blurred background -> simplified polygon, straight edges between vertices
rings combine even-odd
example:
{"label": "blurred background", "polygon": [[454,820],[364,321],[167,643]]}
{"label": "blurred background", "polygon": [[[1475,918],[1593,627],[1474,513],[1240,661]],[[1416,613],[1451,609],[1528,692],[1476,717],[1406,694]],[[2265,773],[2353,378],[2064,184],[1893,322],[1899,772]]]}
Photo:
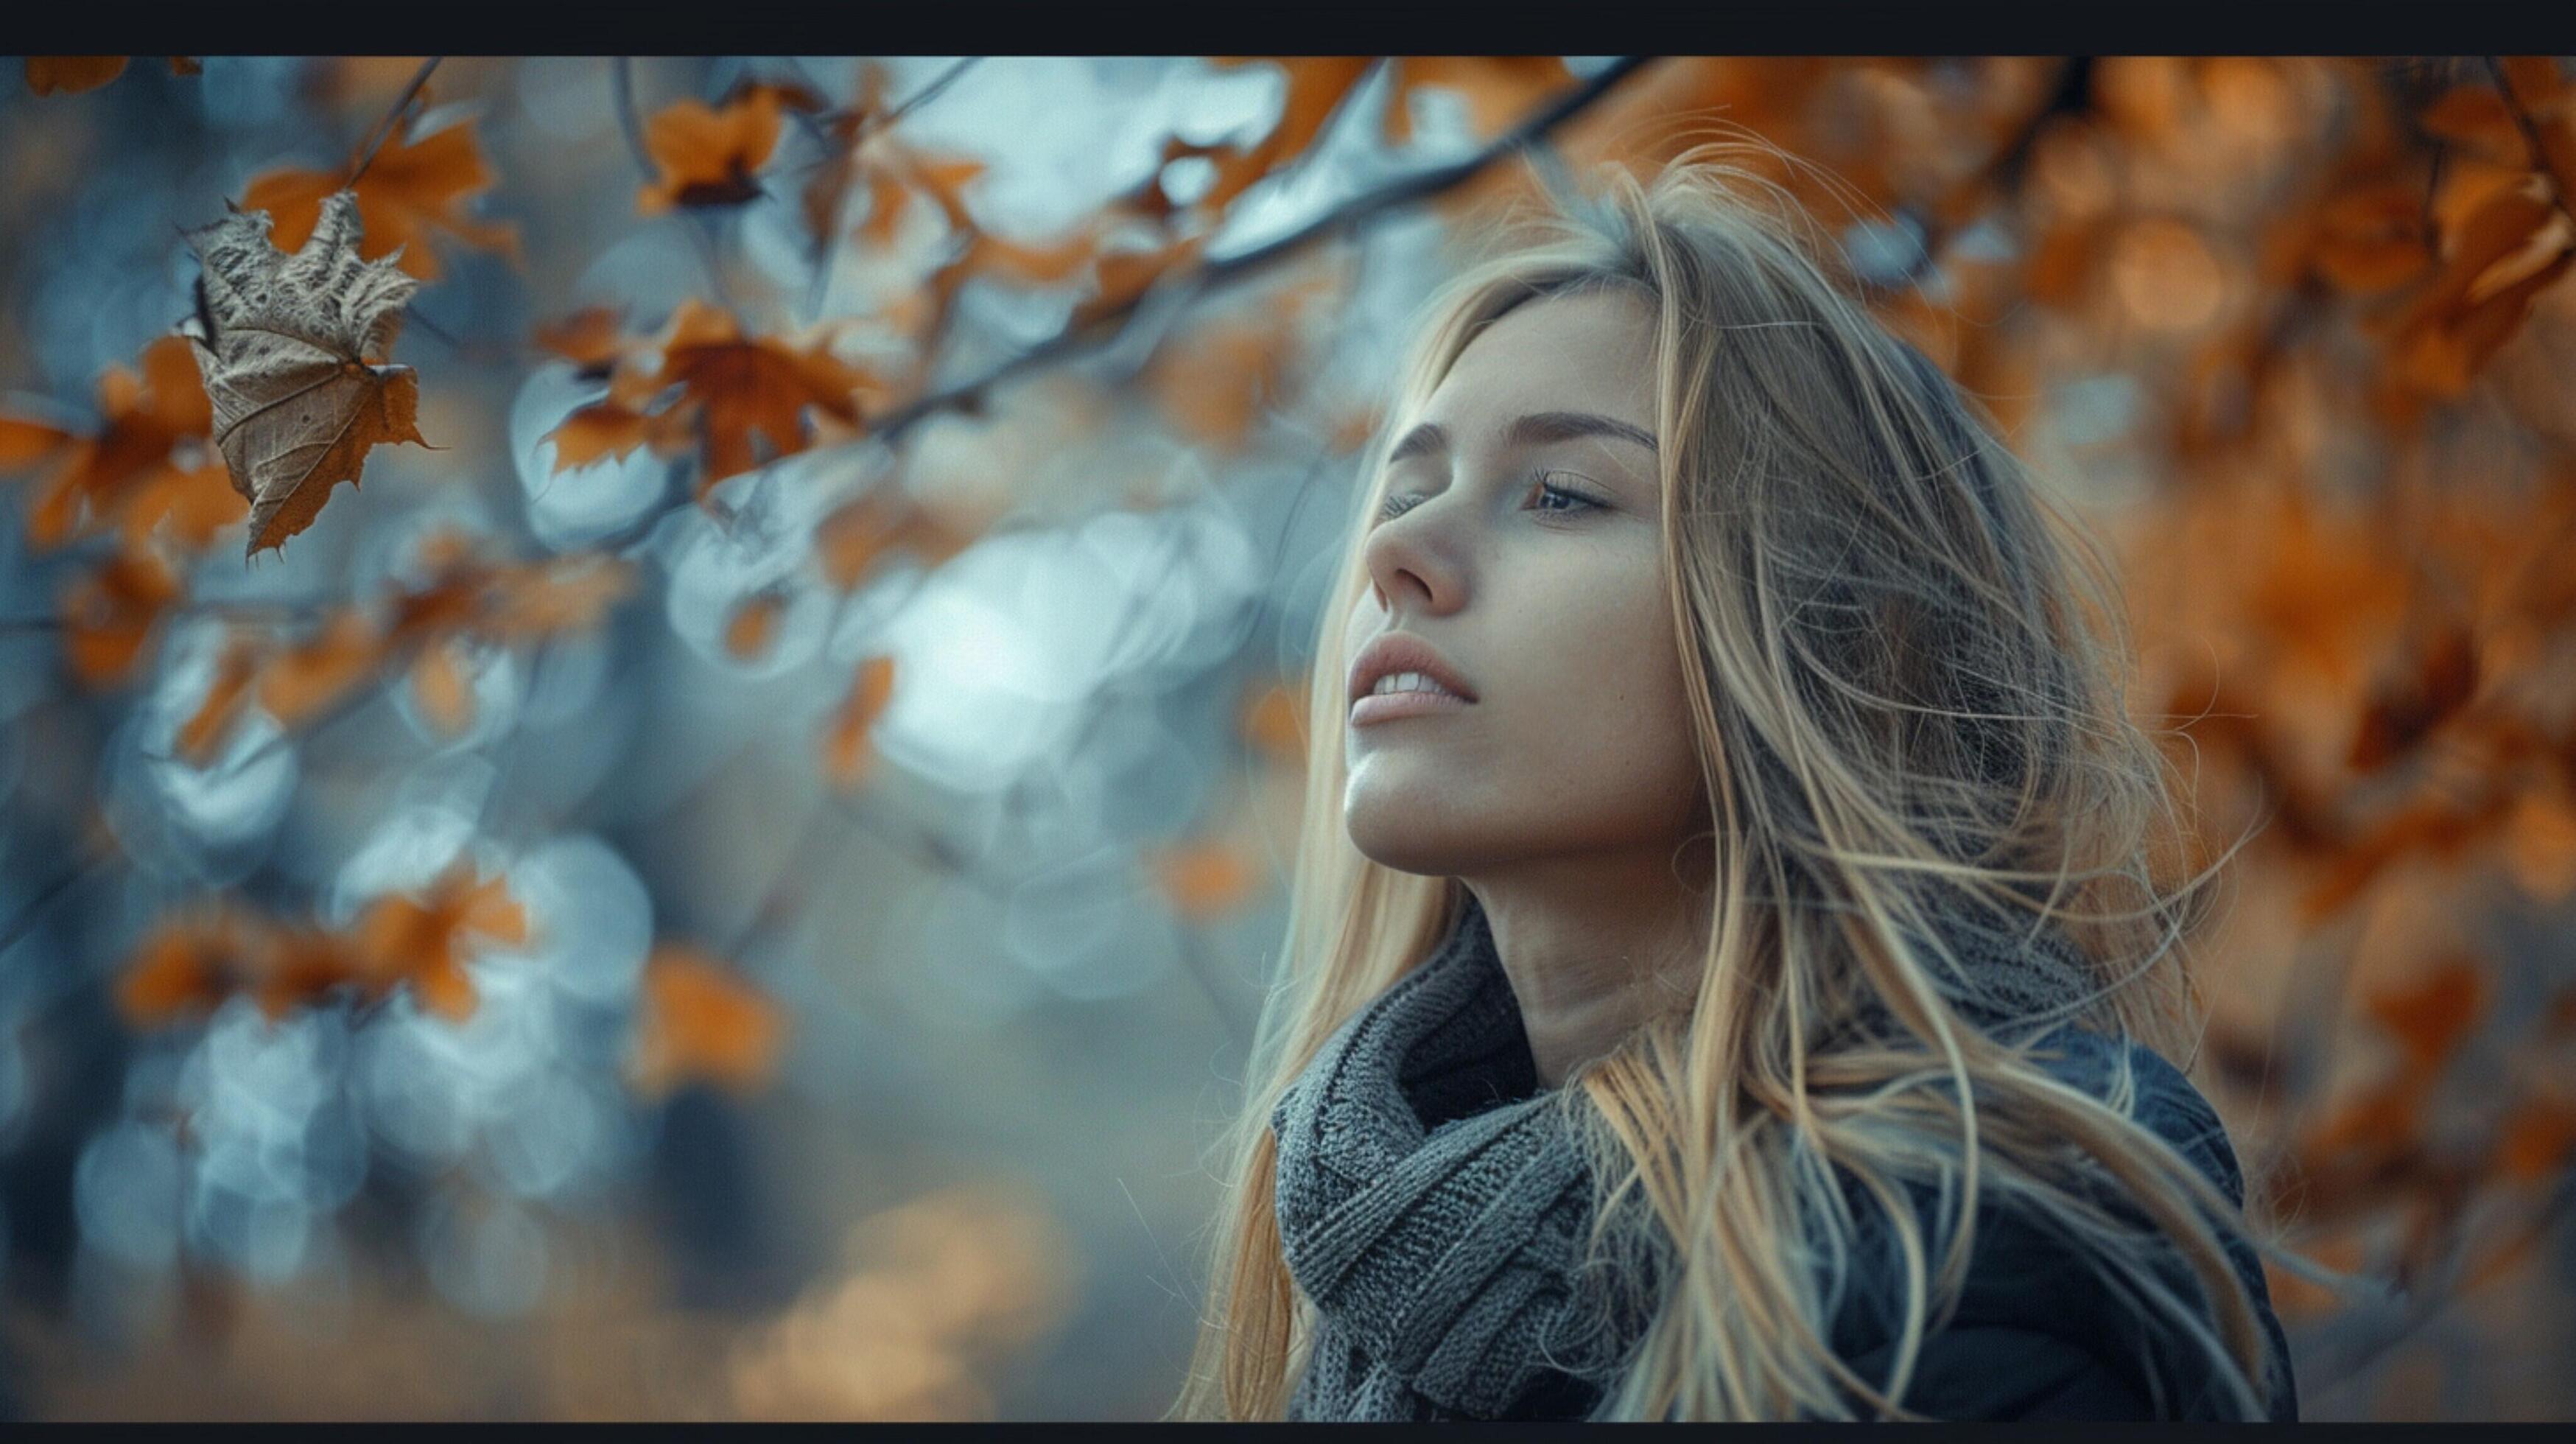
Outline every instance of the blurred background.
{"label": "blurred background", "polygon": [[[2576,94],[2561,58],[219,58],[34,57],[0,64],[0,1402],[8,1417],[1152,1419],[1177,1391],[1205,1275],[1211,1161],[1284,922],[1279,885],[1299,820],[1308,642],[1406,321],[1501,207],[1604,163],[1639,169],[1720,133],[1769,142],[1883,316],[1969,387],[2118,555],[2141,651],[2134,710],[2167,733],[2213,847],[2256,826],[2200,965],[2212,1023],[2189,1072],[2226,1114],[2259,1209],[2351,1289],[2273,1274],[2310,1419],[2564,1418],[2573,1414],[2576,893],[2576,298]],[[189,232],[242,208],[292,249],[337,189],[354,189],[367,257],[416,277],[388,358],[417,377],[419,445],[382,443],[293,535],[250,535],[180,321],[202,308]]]}

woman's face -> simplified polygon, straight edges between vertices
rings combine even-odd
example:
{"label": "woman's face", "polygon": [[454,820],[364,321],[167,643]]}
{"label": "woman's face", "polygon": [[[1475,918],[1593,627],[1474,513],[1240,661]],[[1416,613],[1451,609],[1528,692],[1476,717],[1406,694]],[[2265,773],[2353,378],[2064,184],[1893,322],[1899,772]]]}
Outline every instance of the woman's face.
{"label": "woman's face", "polygon": [[1375,523],[1364,552],[1369,583],[1344,623],[1346,659],[1384,632],[1408,633],[1435,648],[1473,693],[1473,703],[1354,723],[1345,703],[1346,825],[1356,847],[1377,863],[1418,875],[1474,877],[1515,865],[1628,851],[1666,855],[1692,826],[1700,792],[1674,631],[1662,574],[1650,308],[1636,293],[1610,290],[1520,304],[1473,338],[1419,413],[1401,420],[1385,499],[1395,516]]}

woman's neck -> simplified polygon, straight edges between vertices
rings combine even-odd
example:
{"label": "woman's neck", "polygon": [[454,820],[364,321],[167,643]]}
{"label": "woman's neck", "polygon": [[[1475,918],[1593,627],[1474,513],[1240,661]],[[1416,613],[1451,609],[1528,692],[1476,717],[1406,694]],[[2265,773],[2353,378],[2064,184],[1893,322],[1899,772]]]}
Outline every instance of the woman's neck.
{"label": "woman's neck", "polygon": [[1678,882],[1669,849],[1645,854],[1597,855],[1546,862],[1462,879],[1480,903],[1519,1007],[1542,1087],[1553,1088],[1582,1064],[1609,1051],[1638,1026],[1659,1014],[1688,1004],[1696,994],[1709,922],[1709,897]]}

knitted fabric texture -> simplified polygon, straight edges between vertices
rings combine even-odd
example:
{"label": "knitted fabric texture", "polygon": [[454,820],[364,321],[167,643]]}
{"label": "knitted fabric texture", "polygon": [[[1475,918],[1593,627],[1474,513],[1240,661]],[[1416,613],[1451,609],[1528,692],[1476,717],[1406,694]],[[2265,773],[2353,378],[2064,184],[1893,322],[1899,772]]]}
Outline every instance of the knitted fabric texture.
{"label": "knitted fabric texture", "polygon": [[[1591,1181],[1560,1108],[1581,1097],[1539,1087],[1528,1039],[1486,918],[1471,894],[1450,933],[1429,957],[1343,1023],[1288,1089],[1270,1119],[1277,1141],[1276,1214],[1288,1270],[1319,1314],[1314,1343],[1287,1410],[1289,1419],[1401,1421],[1520,1418],[1594,1398],[1616,1375],[1647,1322],[1576,1277],[1591,1217]],[[1973,1016],[2000,1020],[2078,1002],[2091,987],[2078,957],[2053,936],[2021,941],[1994,927],[1957,923],[1942,932],[1967,969],[1968,988],[1942,983]]]}

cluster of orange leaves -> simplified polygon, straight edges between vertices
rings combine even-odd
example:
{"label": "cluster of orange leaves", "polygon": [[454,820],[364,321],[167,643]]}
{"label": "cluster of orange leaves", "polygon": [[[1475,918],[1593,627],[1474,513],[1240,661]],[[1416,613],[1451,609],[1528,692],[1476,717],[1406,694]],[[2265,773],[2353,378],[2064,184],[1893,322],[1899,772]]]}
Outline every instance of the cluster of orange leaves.
{"label": "cluster of orange leaves", "polygon": [[455,1021],[471,1016],[478,998],[465,965],[487,949],[524,947],[531,939],[525,912],[500,878],[481,879],[462,863],[442,874],[420,895],[388,894],[372,901],[346,931],[281,923],[228,903],[163,920],[141,942],[121,975],[116,998],[125,1015],[138,1026],[152,1027],[211,1012],[236,994],[249,994],[272,1020],[346,988],[364,1005],[379,1003],[406,984],[423,1011]]}
{"label": "cluster of orange leaves", "polygon": [[[460,861],[415,894],[389,893],[370,901],[345,930],[279,921],[229,902],[163,919],[140,941],[121,973],[115,995],[121,1011],[137,1027],[158,1027],[210,1014],[234,996],[249,996],[271,1021],[342,995],[362,1009],[375,1008],[406,987],[423,1013],[457,1023],[472,1017],[479,999],[468,965],[492,950],[523,950],[533,942],[529,919],[501,876],[481,877]],[[644,967],[628,1077],[641,1094],[656,1098],[693,1079],[738,1091],[754,1090],[772,1077],[785,1034],[784,1016],[760,990],[700,949],[666,942],[653,949]]]}
{"label": "cluster of orange leaves", "polygon": [[213,414],[186,339],[169,335],[147,345],[136,370],[110,366],[97,384],[101,421],[95,431],[81,431],[29,416],[0,413],[0,472],[53,464],[28,501],[27,537],[38,548],[53,549],[93,535],[114,534],[119,548],[63,600],[67,652],[76,675],[91,685],[109,685],[125,678],[159,616],[185,592],[182,577],[170,558],[202,552],[222,528],[245,517],[248,505],[234,489],[208,434]]}
{"label": "cluster of orange leaves", "polygon": [[[936,205],[948,234],[947,253],[888,314],[924,350],[909,378],[889,378],[833,359],[822,343],[745,336],[736,320],[696,302],[674,315],[657,345],[619,344],[606,312],[587,312],[541,334],[539,339],[586,368],[612,367],[610,398],[576,412],[555,435],[560,469],[650,445],[667,454],[703,445],[705,487],[759,464],[750,439],[757,432],[775,457],[814,445],[802,418],[813,412],[818,429],[857,435],[879,399],[916,389],[960,287],[978,276],[1015,286],[1079,288],[1071,323],[1078,328],[1132,304],[1164,276],[1193,267],[1228,206],[1249,187],[1305,154],[1373,64],[1371,57],[1277,57],[1289,80],[1282,116],[1255,141],[1200,145],[1174,135],[1163,146],[1164,167],[1060,236],[1031,242],[994,234],[975,222],[963,194],[985,163],[915,148],[884,123],[891,114],[882,66],[864,61],[855,103],[835,112],[803,85],[745,81],[716,105],[683,98],[644,122],[644,149],[659,173],[638,198],[643,212],[736,207],[764,195],[757,177],[777,151],[785,113],[803,113],[831,150],[803,192],[803,210],[819,250],[833,244],[848,195],[864,190],[868,213],[852,237],[871,251],[890,251],[916,198]],[[1289,349],[1276,330],[1233,322],[1214,328],[1157,369],[1153,384],[1176,415],[1207,439],[1239,449],[1254,405]],[[1409,98],[1420,86],[1463,92],[1478,131],[1490,136],[1571,78],[1557,57],[1408,57],[1397,59],[1384,132],[1398,143],[1410,136]],[[1165,188],[1170,163],[1201,158],[1213,169],[1209,185],[1185,205]]]}
{"label": "cluster of orange leaves", "polygon": [[862,400],[882,396],[885,384],[866,368],[835,357],[829,332],[799,341],[745,333],[737,317],[693,298],[676,309],[659,335],[639,344],[623,344],[614,337],[615,314],[597,309],[578,313],[540,333],[540,341],[587,370],[606,370],[609,396],[572,412],[552,433],[558,472],[629,454],[646,443],[665,456],[702,448],[699,492],[773,459],[862,434]]}
{"label": "cluster of orange leaves", "polygon": [[[360,158],[329,171],[287,166],[263,172],[248,181],[238,207],[270,213],[274,246],[292,253],[312,235],[324,198],[345,187],[354,191],[364,235],[357,249],[361,260],[377,260],[401,251],[396,264],[427,283],[443,275],[433,237],[518,258],[516,225],[506,221],[483,221],[470,213],[470,203],[493,186],[498,176],[481,152],[471,118],[462,118],[425,135],[416,133],[417,115],[406,113],[383,140],[353,184],[346,179]],[[428,105],[428,89],[424,86],[419,104]]]}
{"label": "cluster of orange leaves", "polygon": [[423,582],[389,587],[377,607],[354,602],[332,609],[303,639],[287,643],[266,629],[235,625],[226,638],[209,691],[176,735],[179,755],[200,765],[210,760],[246,708],[254,703],[282,726],[293,729],[327,712],[392,664],[408,661],[410,681],[425,718],[452,735],[471,724],[474,708],[462,649],[475,644],[511,645],[594,627],[633,586],[632,566],[613,558],[583,555],[526,563],[495,561],[476,554],[470,539],[451,531],[432,536],[422,548]]}
{"label": "cluster of orange leaves", "polygon": [[688,1080],[704,1081],[739,1093],[757,1090],[773,1077],[786,1032],[786,1019],[777,1005],[737,973],[701,949],[686,944],[664,943],[655,948],[644,965],[635,1045],[628,1062],[629,1082],[648,1097],[661,1097]]}

